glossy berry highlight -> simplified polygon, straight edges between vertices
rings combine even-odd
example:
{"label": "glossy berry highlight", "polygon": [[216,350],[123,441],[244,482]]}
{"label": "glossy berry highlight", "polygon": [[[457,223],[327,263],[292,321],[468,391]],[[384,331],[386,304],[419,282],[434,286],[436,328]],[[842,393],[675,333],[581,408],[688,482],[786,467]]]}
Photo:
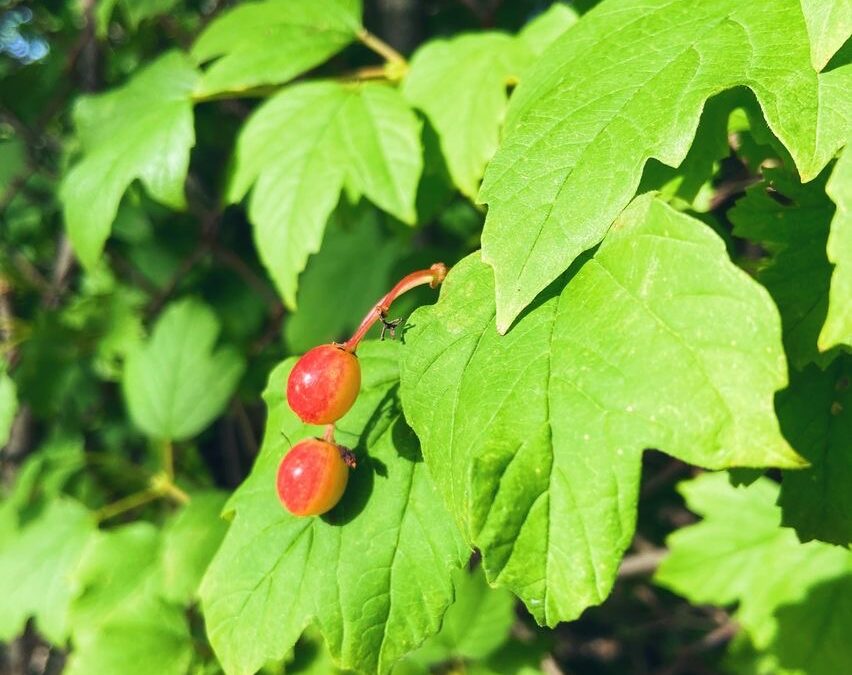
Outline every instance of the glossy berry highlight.
{"label": "glossy berry highlight", "polygon": [[360,365],[357,358],[353,353],[333,344],[326,344],[314,348],[305,353],[297,362],[290,373],[287,385],[287,400],[292,410],[306,423],[319,425],[333,423],[342,417],[351,407],[359,392],[361,380]]}
{"label": "glossy berry highlight", "polygon": [[277,477],[277,490],[280,501],[286,509],[296,516],[320,515],[332,509],[339,501],[347,485],[349,469],[338,446],[323,440],[312,438],[297,443],[284,457],[279,466]]}

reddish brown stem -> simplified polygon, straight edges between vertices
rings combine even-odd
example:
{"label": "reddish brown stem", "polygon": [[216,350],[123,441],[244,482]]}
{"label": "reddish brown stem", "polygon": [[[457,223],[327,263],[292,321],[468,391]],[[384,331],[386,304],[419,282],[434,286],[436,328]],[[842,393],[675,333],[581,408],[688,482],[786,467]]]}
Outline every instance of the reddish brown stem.
{"label": "reddish brown stem", "polygon": [[430,268],[409,274],[402,279],[381,299],[369,311],[352,337],[342,345],[343,349],[351,353],[355,352],[358,345],[372,326],[378,321],[386,316],[393,301],[402,294],[418,286],[428,284],[434,289],[445,279],[447,272],[447,267],[442,263],[435,263]]}

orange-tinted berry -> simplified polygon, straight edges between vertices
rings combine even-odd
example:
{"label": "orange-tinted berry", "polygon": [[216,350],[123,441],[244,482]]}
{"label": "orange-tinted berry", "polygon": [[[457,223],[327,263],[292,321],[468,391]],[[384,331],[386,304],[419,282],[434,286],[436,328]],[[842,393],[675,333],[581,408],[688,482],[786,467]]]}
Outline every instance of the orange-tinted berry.
{"label": "orange-tinted berry", "polygon": [[339,501],[346,487],[349,470],[338,447],[326,441],[311,438],[297,443],[285,456],[280,463],[277,476],[277,490],[279,498],[285,508],[297,516],[320,515],[332,509]]}
{"label": "orange-tinted berry", "polygon": [[355,355],[333,344],[328,344],[316,347],[308,351],[297,361],[290,374],[287,385],[287,400],[292,410],[304,421],[311,424],[327,424],[337,421],[350,409],[358,394],[360,387],[360,365]]}

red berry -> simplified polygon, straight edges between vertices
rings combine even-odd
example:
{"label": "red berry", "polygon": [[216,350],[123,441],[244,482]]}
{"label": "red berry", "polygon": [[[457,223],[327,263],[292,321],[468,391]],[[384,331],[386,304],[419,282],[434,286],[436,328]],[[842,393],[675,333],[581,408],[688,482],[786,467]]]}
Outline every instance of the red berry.
{"label": "red berry", "polygon": [[277,477],[277,486],[278,496],[285,508],[295,515],[300,516],[320,515],[332,509],[339,502],[347,483],[349,470],[338,447],[329,442],[318,439],[306,439],[296,444],[284,457],[279,466]]}
{"label": "red berry", "polygon": [[316,347],[308,351],[297,361],[290,374],[287,386],[287,399],[292,410],[305,422],[318,425],[331,423],[337,421],[350,409],[358,394],[360,387],[360,366],[356,356],[333,343]]}

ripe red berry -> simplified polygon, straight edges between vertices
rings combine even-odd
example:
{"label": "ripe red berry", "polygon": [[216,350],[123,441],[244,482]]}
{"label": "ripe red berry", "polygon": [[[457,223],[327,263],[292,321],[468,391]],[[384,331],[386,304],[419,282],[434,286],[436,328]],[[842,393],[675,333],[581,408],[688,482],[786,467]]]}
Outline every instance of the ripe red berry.
{"label": "ripe red berry", "polygon": [[287,385],[287,399],[292,410],[304,421],[311,424],[329,424],[338,420],[350,409],[358,394],[360,387],[360,367],[357,356],[334,344],[326,344],[314,348],[305,353],[297,362],[290,373]]}
{"label": "ripe red berry", "polygon": [[279,466],[277,477],[277,489],[280,502],[293,514],[299,516],[321,515],[331,509],[339,502],[347,483],[349,470],[338,447],[331,443],[319,439],[311,438],[297,443],[284,457]]}

